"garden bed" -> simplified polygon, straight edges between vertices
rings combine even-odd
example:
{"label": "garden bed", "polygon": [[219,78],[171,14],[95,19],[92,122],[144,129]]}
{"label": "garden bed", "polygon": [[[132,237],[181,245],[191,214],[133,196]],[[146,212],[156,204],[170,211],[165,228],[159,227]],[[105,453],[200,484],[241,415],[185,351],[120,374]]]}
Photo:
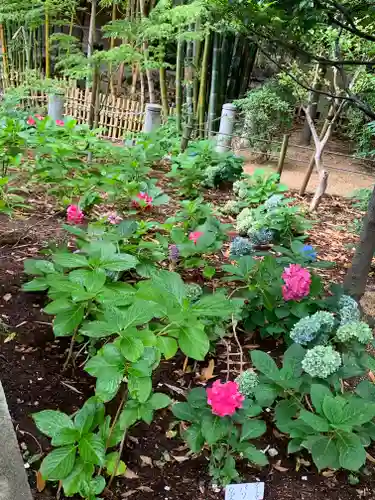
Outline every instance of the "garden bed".
{"label": "garden bed", "polygon": [[[2,242],[0,253],[0,310],[6,342],[1,345],[0,358],[1,378],[25,461],[50,450],[49,440],[38,431],[30,415],[43,409],[58,409],[68,414],[75,412],[94,391],[95,380],[79,367],[62,372],[70,339],[54,339],[51,326],[51,316],[45,315],[41,310],[45,302],[45,294],[24,292],[19,288],[26,279],[23,273],[23,259],[35,256],[49,242],[62,240],[61,219],[55,216],[38,217],[34,215],[30,219],[10,221],[2,217],[2,232],[9,237]],[[123,459],[128,467],[128,477],[116,480],[111,490],[103,493],[104,498],[143,500],[153,498],[162,500],[209,499],[223,498],[223,493],[213,488],[207,472],[207,461],[205,457],[196,458],[190,454],[187,447],[178,437],[178,426],[173,426],[174,416],[166,409],[158,412],[151,426],[141,423],[132,428],[127,439]],[[305,462],[296,462],[296,456],[286,456],[287,440],[268,426],[268,431],[259,441],[259,447],[263,449],[270,445],[280,453],[270,460],[269,466],[259,470],[248,463],[240,463],[239,470],[245,481],[266,481],[266,500],[302,499],[319,500],[327,498],[345,500],[361,498],[374,499],[375,482],[373,464],[368,461],[366,468],[369,475],[362,477],[360,484],[349,487],[346,473],[319,475],[308,456],[304,456]],[[310,232],[311,243],[318,251],[319,258],[335,261],[336,269],[319,271],[326,281],[341,281],[353,252],[349,247],[357,238],[341,228],[357,215],[347,202],[338,198],[327,198],[319,212],[319,221]],[[154,387],[176,400],[181,399],[181,391],[203,383],[199,378],[208,362],[184,364],[184,355],[161,363],[154,377]],[[56,492],[50,484],[36,484],[36,474],[40,461],[36,460],[28,469],[35,499],[48,500],[56,497]],[[247,362],[247,351],[260,344],[277,359],[281,353],[279,343],[273,340],[261,341],[250,334],[241,338]],[[219,344],[213,375],[214,379],[224,378],[227,368],[225,347]],[[205,201],[224,203],[222,193],[214,192]],[[83,351],[75,362],[82,366],[86,357]],[[186,274],[186,280],[195,281],[200,276]],[[236,365],[231,365],[231,380],[236,376]],[[217,265],[227,260],[223,251]],[[116,405],[114,401],[108,406],[115,411]],[[167,213],[172,213],[170,204]],[[167,214],[159,213],[162,219]]]}

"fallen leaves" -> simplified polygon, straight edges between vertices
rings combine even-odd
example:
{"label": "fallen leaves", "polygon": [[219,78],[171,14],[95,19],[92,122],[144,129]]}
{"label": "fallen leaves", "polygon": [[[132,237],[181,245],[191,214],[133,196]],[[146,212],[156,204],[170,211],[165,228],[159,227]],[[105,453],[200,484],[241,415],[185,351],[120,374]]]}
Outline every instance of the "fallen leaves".
{"label": "fallen leaves", "polygon": [[144,466],[148,466],[153,467],[152,459],[149,457],[144,455],[140,455],[141,465]]}
{"label": "fallen leaves", "polygon": [[42,492],[45,488],[46,484],[46,481],[44,480],[40,471],[37,471],[36,474],[36,484],[37,490],[38,492]]}
{"label": "fallen leaves", "polygon": [[125,472],[124,477],[127,479],[138,479],[139,477],[136,473],[131,470],[132,469],[127,468]]}
{"label": "fallen leaves", "polygon": [[199,378],[200,381],[207,381],[213,378],[214,376],[215,363],[214,359],[211,359],[209,362],[207,367],[203,368]]}

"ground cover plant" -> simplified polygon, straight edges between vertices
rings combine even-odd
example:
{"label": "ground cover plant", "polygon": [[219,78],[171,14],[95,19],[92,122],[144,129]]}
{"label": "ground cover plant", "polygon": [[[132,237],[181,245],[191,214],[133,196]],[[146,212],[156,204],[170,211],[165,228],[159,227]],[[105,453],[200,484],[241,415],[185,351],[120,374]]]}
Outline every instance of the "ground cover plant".
{"label": "ground cover plant", "polygon": [[[80,365],[92,388],[73,412],[56,407],[30,412],[39,431],[50,439],[50,447],[37,461],[39,481],[51,483],[68,497],[75,495],[90,500],[104,497],[126,473],[129,439],[140,425],[153,426],[161,413],[171,419],[170,440],[180,436],[195,456],[208,458],[207,469],[215,485],[223,486],[246,477],[245,466],[258,471],[273,461],[264,444],[269,428],[280,436],[278,445],[297,460],[311,459],[318,471],[342,471],[360,478],[373,440],[375,411],[372,382],[358,379],[375,369],[375,361],[367,346],[372,343],[372,331],[362,319],[357,302],[337,287],[328,292],[317,273],[328,266],[307,239],[312,225],[303,208],[286,194],[277,177],[259,173],[239,181],[238,162],[230,155],[230,173],[220,167],[220,182],[204,183],[206,169],[220,165],[211,145],[204,140],[185,152],[165,161],[172,139],[158,140],[161,130],[150,136],[142,134],[135,146],[115,146],[98,137],[98,133],[67,119],[59,123],[34,114],[17,118],[20,124],[17,134],[25,142],[8,159],[16,188],[20,178],[30,191],[44,190],[60,215],[65,243],[44,248],[42,253],[24,261],[25,282],[22,289],[32,298],[42,293],[44,313],[52,324],[54,338],[67,342],[61,369],[73,373]],[[190,381],[197,387],[172,394],[156,382],[164,365],[190,362],[202,367],[231,342],[239,344],[250,369],[233,372],[228,369]],[[203,202],[208,188],[220,188],[221,182],[235,182],[233,202],[246,202],[233,225],[223,218],[218,207]],[[178,161],[180,189],[164,192],[155,173],[162,158],[173,178]],[[280,356],[270,357],[264,340],[281,349]],[[259,344],[248,353],[246,335],[254,335]],[[173,203],[173,210],[166,218],[161,209]],[[184,161],[189,162],[189,175],[182,174]],[[188,193],[191,199],[179,198]]]}

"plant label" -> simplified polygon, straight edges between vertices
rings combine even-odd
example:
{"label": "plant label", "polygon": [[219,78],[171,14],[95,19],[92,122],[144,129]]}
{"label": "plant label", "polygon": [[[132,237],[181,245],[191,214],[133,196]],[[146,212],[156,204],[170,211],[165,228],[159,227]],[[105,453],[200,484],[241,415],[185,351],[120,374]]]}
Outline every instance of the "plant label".
{"label": "plant label", "polygon": [[263,500],[264,496],[264,483],[262,482],[256,483],[233,484],[227,486],[225,492],[225,500]]}

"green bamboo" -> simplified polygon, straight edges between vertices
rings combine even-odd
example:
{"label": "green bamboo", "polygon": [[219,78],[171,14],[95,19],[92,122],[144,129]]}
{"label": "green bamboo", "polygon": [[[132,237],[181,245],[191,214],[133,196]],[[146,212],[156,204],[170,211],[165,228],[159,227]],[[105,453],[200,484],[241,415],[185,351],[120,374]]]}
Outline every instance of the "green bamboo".
{"label": "green bamboo", "polygon": [[45,74],[46,78],[50,78],[50,48],[49,35],[50,23],[49,14],[47,9],[46,7],[45,16]]}
{"label": "green bamboo", "polygon": [[240,83],[239,75],[240,75],[241,58],[242,58],[244,42],[243,38],[239,35],[237,35],[233,47],[231,64],[228,81],[227,98],[230,101],[235,99],[239,97]]}
{"label": "green bamboo", "polygon": [[162,66],[159,70],[160,85],[160,89],[162,105],[164,121],[166,122],[168,119],[169,112],[168,97],[167,89],[166,72],[166,68]]}
{"label": "green bamboo", "polygon": [[180,132],[182,128],[182,67],[184,51],[184,42],[179,40],[177,45],[176,64],[176,118],[177,130]]}
{"label": "green bamboo", "polygon": [[[193,107],[194,115],[197,115],[198,104],[199,84],[199,65],[201,53],[201,48],[202,44],[200,39],[193,41],[193,68],[194,72],[193,83]],[[200,29],[201,25],[200,21],[196,22],[195,30],[197,33]]]}
{"label": "green bamboo", "polygon": [[221,47],[220,34],[215,33],[214,37],[213,52],[212,69],[211,73],[210,94],[209,98],[208,119],[208,132],[210,137],[215,129],[217,124],[215,120],[217,116],[217,107],[219,99],[220,74],[219,70],[220,62],[220,57]]}
{"label": "green bamboo", "polygon": [[240,97],[245,95],[249,85],[249,83],[254,66],[256,60],[258,49],[257,45],[255,43],[251,43],[246,46],[246,51],[245,64],[243,68],[243,73],[241,77]]}
{"label": "green bamboo", "polygon": [[[185,66],[185,76],[184,74],[185,84],[186,105],[187,111],[187,119],[190,124],[193,118],[193,65],[192,67],[193,59],[193,42],[188,40],[186,49]],[[192,31],[192,26],[190,26],[189,31]]]}
{"label": "green bamboo", "polygon": [[206,103],[206,93],[208,77],[208,69],[210,54],[210,33],[208,33],[205,38],[204,50],[203,55],[201,73],[201,77],[199,94],[198,103],[198,120],[201,138],[204,134],[203,133],[205,119]]}

